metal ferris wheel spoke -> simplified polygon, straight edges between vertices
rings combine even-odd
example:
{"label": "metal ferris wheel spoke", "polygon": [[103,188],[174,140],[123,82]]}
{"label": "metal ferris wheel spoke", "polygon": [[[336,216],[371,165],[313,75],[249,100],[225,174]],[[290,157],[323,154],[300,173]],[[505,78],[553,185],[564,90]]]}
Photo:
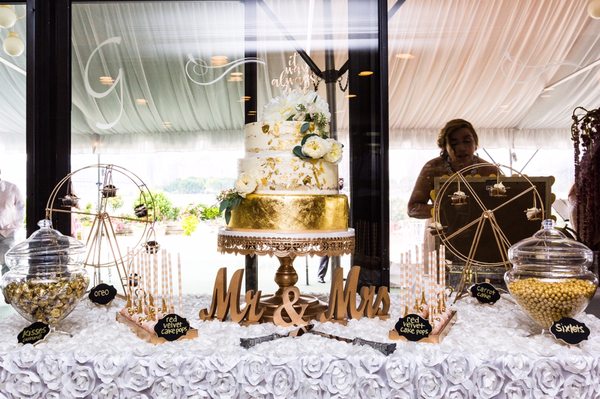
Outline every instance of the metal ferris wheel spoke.
{"label": "metal ferris wheel spoke", "polygon": [[510,244],[501,229],[497,222],[492,212],[490,215],[490,223],[500,255],[504,264],[504,265],[508,265],[507,257],[508,247]]}
{"label": "metal ferris wheel spoke", "polygon": [[486,211],[487,209],[479,197],[472,188],[471,186],[465,178],[461,173],[458,173],[459,177],[477,203],[480,207],[482,211]]}
{"label": "metal ferris wheel spoke", "polygon": [[535,188],[536,187],[532,186],[515,196],[499,205],[491,211],[494,212],[500,209],[506,205],[510,203],[518,198],[535,189]]}
{"label": "metal ferris wheel spoke", "polygon": [[477,223],[482,221],[480,220],[483,219],[483,213],[481,216],[476,219],[475,219],[466,225],[447,236],[445,236],[446,240],[450,240],[472,227],[472,226]]}

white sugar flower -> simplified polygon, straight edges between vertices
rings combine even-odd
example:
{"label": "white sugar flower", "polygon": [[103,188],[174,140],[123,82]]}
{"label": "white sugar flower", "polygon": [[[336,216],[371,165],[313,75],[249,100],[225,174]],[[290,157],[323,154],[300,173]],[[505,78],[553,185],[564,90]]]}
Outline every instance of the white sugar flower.
{"label": "white sugar flower", "polygon": [[246,173],[241,172],[239,176],[235,183],[235,189],[240,196],[244,198],[249,194],[255,191],[257,187],[257,179],[253,175]]}
{"label": "white sugar flower", "polygon": [[330,151],[323,156],[323,160],[336,164],[340,162],[342,158],[343,152],[343,145],[335,139],[329,138],[325,140],[330,143],[331,147]]}
{"label": "white sugar flower", "polygon": [[331,143],[324,139],[319,136],[314,135],[308,138],[302,147],[302,153],[310,158],[317,159],[321,158],[331,150]]}

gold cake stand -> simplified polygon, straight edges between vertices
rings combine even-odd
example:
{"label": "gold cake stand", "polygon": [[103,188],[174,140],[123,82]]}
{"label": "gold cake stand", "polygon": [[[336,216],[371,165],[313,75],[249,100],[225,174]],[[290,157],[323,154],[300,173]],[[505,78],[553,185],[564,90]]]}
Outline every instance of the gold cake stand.
{"label": "gold cake stand", "polygon": [[[262,321],[273,322],[273,315],[276,309],[284,303],[283,293],[286,288],[295,286],[298,276],[293,266],[294,259],[298,256],[339,256],[352,253],[354,249],[354,229],[338,232],[287,233],[237,231],[220,228],[218,235],[218,251],[222,253],[228,253],[246,255],[263,255],[276,256],[280,264],[275,274],[274,280],[279,288],[274,294],[261,299],[261,304],[265,309]],[[301,295],[300,299],[292,306],[299,312],[303,305],[308,305],[302,318],[307,321],[316,318],[319,314],[327,309],[327,304],[312,296]]]}

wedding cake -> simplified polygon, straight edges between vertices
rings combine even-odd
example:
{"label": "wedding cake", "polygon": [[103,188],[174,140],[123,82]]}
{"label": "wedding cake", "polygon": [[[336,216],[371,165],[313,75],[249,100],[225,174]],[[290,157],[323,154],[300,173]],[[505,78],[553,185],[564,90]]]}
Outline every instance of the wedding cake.
{"label": "wedding cake", "polygon": [[304,94],[298,91],[293,91],[288,94],[271,100],[265,107],[262,121],[248,124],[244,127],[245,141],[245,157],[238,162],[238,178],[233,189],[220,193],[221,211],[225,211],[227,225],[229,230],[286,232],[331,231],[345,231],[348,227],[348,201],[346,196],[339,194],[338,164],[342,157],[342,144],[329,137],[329,123],[330,115],[327,103],[314,92]]}

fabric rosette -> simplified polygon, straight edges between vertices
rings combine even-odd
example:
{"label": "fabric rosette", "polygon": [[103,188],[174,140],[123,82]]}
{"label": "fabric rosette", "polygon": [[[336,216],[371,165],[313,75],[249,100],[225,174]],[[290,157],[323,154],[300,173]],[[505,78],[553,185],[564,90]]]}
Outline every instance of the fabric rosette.
{"label": "fabric rosette", "polygon": [[545,395],[552,397],[556,397],[564,382],[563,372],[561,366],[547,359],[540,359],[534,365],[532,371],[532,375],[534,382],[534,395],[537,397]]}
{"label": "fabric rosette", "polygon": [[276,366],[273,366],[265,379],[268,392],[271,393],[272,397],[276,399],[284,399],[295,396],[295,394],[299,387],[299,381],[294,369],[287,365],[280,365]]}
{"label": "fabric rosette", "polygon": [[62,384],[61,379],[63,375],[69,371],[72,366],[70,363],[67,367],[64,360],[51,353],[47,353],[36,365],[36,370],[41,379],[48,388],[52,390],[59,390]]}
{"label": "fabric rosette", "polygon": [[116,380],[121,373],[126,364],[126,360],[121,355],[115,354],[103,354],[94,359],[93,365],[97,375],[103,383],[107,384],[112,382]]}
{"label": "fabric rosette", "polygon": [[40,378],[36,373],[30,371],[22,370],[12,374],[8,377],[4,386],[4,390],[15,398],[24,399],[44,397],[45,393],[45,388]]}
{"label": "fabric rosette", "polygon": [[121,387],[126,388],[136,392],[141,392],[147,389],[152,385],[153,379],[151,376],[146,360],[134,358],[124,369],[122,374],[118,377],[117,384]]}
{"label": "fabric rosette", "polygon": [[395,356],[390,358],[386,364],[386,373],[389,386],[397,390],[400,390],[405,387],[413,385],[413,380],[416,368],[414,361],[408,359],[404,357]]}
{"label": "fabric rosette", "polygon": [[579,399],[594,398],[598,397],[595,394],[596,386],[584,376],[575,374],[571,374],[566,378],[562,388],[559,396],[562,398],[577,398]]}
{"label": "fabric rosette", "polygon": [[351,364],[347,359],[334,359],[329,365],[323,376],[323,382],[325,386],[333,396],[338,395],[342,397],[351,397],[355,396],[355,385],[356,377]]}
{"label": "fabric rosette", "polygon": [[447,399],[465,399],[472,398],[473,396],[467,388],[463,385],[455,385],[448,387],[445,393],[444,398]]}
{"label": "fabric rosette", "polygon": [[418,398],[425,398],[432,399],[443,398],[447,387],[447,381],[439,372],[434,369],[426,368],[421,369],[416,377],[417,391]]}
{"label": "fabric rosette", "polygon": [[177,383],[176,379],[169,376],[164,376],[156,379],[152,385],[150,392],[150,396],[154,398],[177,398],[181,397],[181,387]]}
{"label": "fabric rosette", "polygon": [[465,382],[469,382],[472,373],[474,369],[474,362],[472,358],[460,353],[454,352],[447,356],[445,360],[442,363],[442,370],[443,374],[451,384],[461,384]]}
{"label": "fabric rosette", "polygon": [[332,359],[328,356],[318,356],[310,355],[312,356],[302,357],[301,369],[304,374],[309,377],[315,379],[320,379],[323,374],[327,369]]}
{"label": "fabric rosette", "polygon": [[500,392],[504,384],[504,380],[505,378],[501,370],[491,365],[484,365],[477,368],[473,373],[471,377],[475,386],[475,396],[481,398],[492,398],[497,396]]}
{"label": "fabric rosette", "polygon": [[385,399],[389,398],[389,389],[385,383],[379,375],[375,374],[371,375],[366,375],[358,380],[356,389],[357,391],[357,397],[363,399]]}
{"label": "fabric rosette", "polygon": [[209,388],[208,392],[210,397],[219,398],[236,398],[239,394],[239,390],[236,375],[230,372],[216,372],[210,375]]}
{"label": "fabric rosette", "polygon": [[62,375],[62,386],[61,393],[63,397],[76,398],[85,398],[89,396],[95,388],[97,377],[94,371],[91,367],[77,364],[66,374]]}
{"label": "fabric rosette", "polygon": [[120,399],[119,387],[113,382],[108,383],[103,383],[96,386],[91,394],[92,399]]}
{"label": "fabric rosette", "polygon": [[503,391],[507,399],[516,399],[527,398],[532,397],[532,391],[531,384],[527,380],[523,380],[512,380],[507,383],[504,388]]}

